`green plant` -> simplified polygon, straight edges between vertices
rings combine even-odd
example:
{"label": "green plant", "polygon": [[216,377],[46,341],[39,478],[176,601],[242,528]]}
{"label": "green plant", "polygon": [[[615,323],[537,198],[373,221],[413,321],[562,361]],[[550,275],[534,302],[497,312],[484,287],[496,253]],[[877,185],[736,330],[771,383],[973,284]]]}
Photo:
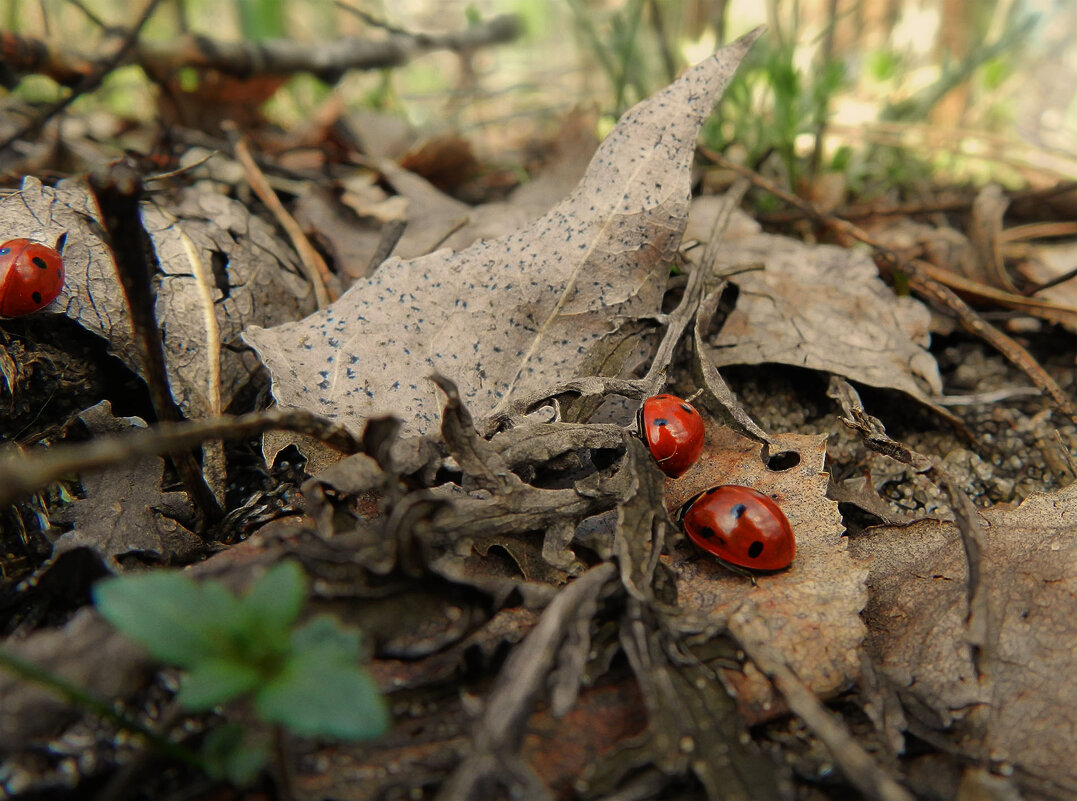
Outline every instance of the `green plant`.
{"label": "green plant", "polygon": [[797,138],[803,134],[815,133],[826,120],[834,97],[845,84],[845,72],[843,62],[830,60],[809,79],[795,64],[795,46],[791,44],[774,44],[763,38],[757,43],[735,76],[715,114],[708,121],[703,130],[703,139],[708,146],[720,151],[733,142],[747,149],[748,164],[756,164],[772,153],[777,153],[785,169],[789,185],[795,186],[801,170],[796,148]]}
{"label": "green plant", "polygon": [[[177,571],[159,571],[105,580],[94,586],[96,607],[111,624],[146,647],[159,660],[185,669],[177,700],[190,711],[207,711],[231,702],[247,702],[259,719],[301,736],[359,739],[375,737],[384,732],[389,722],[387,709],[370,674],[358,664],[361,648],[359,632],[345,628],[332,616],[319,616],[297,626],[297,618],[306,595],[306,579],[294,562],[283,562],[265,573],[244,596],[236,596],[216,580],[199,582]],[[265,741],[235,726],[224,728],[207,740],[204,756],[212,773],[240,782],[253,778],[265,763],[269,750]]]}

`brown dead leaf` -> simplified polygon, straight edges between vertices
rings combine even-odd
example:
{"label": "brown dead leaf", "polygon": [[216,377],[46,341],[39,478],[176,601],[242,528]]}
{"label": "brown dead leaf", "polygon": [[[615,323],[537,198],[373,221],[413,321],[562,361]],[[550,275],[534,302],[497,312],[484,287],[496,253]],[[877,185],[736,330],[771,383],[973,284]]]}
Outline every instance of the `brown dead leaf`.
{"label": "brown dead leaf", "polygon": [[405,435],[424,433],[437,425],[438,396],[427,376],[436,371],[454,380],[478,421],[549,384],[575,375],[616,321],[658,312],[670,263],[679,242],[688,208],[691,160],[697,131],[757,33],[752,33],[714,55],[663,91],[628,112],[598,151],[579,187],[550,213],[526,229],[493,242],[480,242],[459,253],[440,252],[409,261],[390,259],[367,281],[359,282],[333,305],[301,321],[269,329],[250,327],[244,334],[272,373],[274,397],[283,408],[312,408],[358,431],[366,417],[389,413],[403,418]]}
{"label": "brown dead leaf", "polygon": [[980,562],[987,599],[987,641],[978,658],[984,676],[978,680],[967,632],[966,562],[956,525],[946,522],[924,521],[905,528],[875,528],[852,544],[855,554],[873,557],[868,580],[872,596],[865,615],[869,630],[867,647],[881,674],[897,687],[907,714],[930,728],[953,729],[953,743],[972,758],[1015,765],[1018,782],[1028,797],[1043,797],[1035,789],[1045,783],[1060,797],[1077,791],[1077,724],[1077,675],[1073,671],[1077,586],[1077,484],[1054,494],[1033,494],[1016,509],[991,508],[980,513],[987,525]]}
{"label": "brown dead leaf", "polygon": [[[858,614],[868,600],[864,584],[868,569],[850,558],[837,503],[826,498],[828,475],[824,470],[825,437],[790,434],[772,436],[772,453],[799,454],[799,464],[781,471],[769,470],[761,455],[761,445],[726,428],[709,428],[703,457],[683,478],[667,480],[666,504],[674,510],[703,490],[725,483],[752,487],[774,499],[786,515],[796,535],[797,553],[791,569],[774,574],[758,576],[755,587],[744,577],[732,573],[684,539],[668,561],[676,573],[679,607],[702,624],[723,625],[746,600],[755,604],[770,633],[773,646],[818,696],[831,697],[855,683],[860,671],[859,650],[866,630]],[[723,675],[738,696],[742,711],[751,723],[772,717],[781,706],[767,678],[749,666],[742,672],[727,670]]]}
{"label": "brown dead leaf", "polygon": [[[58,522],[74,523],[74,529],[62,535],[54,545],[53,558],[76,548],[88,548],[113,567],[118,568],[117,558],[130,553],[145,554],[154,560],[167,562],[188,557],[203,545],[202,541],[176,519],[190,516],[191,510],[184,492],[161,492],[164,462],[159,456],[135,459],[106,471],[86,473],[81,479],[86,498],[76,500],[53,515]],[[80,417],[90,430],[97,434],[115,433],[146,426],[139,418],[114,418],[109,401],[104,401],[81,413]]]}
{"label": "brown dead leaf", "polygon": [[572,114],[566,121],[555,141],[554,157],[537,178],[517,188],[507,201],[488,203],[475,208],[445,194],[425,179],[388,160],[378,162],[384,177],[407,203],[408,225],[393,254],[402,259],[417,258],[442,247],[459,251],[482,239],[495,239],[525,228],[567,195],[581,180],[597,146],[592,128],[581,125],[580,114]]}
{"label": "brown dead leaf", "polygon": [[761,234],[728,242],[721,248],[717,269],[724,270],[756,264],[765,264],[765,269],[740,273],[729,280],[741,289],[737,304],[707,352],[717,365],[777,363],[830,372],[872,386],[901,390],[927,404],[943,390],[936,362],[928,351],[930,314],[924,305],[910,297],[898,297],[882,282],[870,257],[861,251],[826,245],[810,245],[785,237]]}
{"label": "brown dead leaf", "polygon": [[[1019,263],[1018,270],[1025,279],[1036,284],[1045,284],[1062,276],[1077,268],[1077,243],[1069,242],[1053,243],[1040,243],[1030,246],[1027,257]],[[1077,331],[1077,280],[1068,280],[1035,293],[1034,298],[1047,301],[1069,310],[1068,313],[1059,312],[1053,317],[1044,316],[1064,326],[1072,332]]]}

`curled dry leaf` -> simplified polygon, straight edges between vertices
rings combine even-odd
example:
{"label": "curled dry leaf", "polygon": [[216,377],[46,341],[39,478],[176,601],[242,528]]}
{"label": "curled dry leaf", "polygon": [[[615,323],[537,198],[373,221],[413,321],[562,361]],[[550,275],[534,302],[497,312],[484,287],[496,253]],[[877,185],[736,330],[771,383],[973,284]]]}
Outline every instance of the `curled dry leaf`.
{"label": "curled dry leaf", "polygon": [[[770,470],[764,462],[760,445],[725,428],[708,427],[706,448],[699,462],[679,480],[667,480],[666,505],[673,511],[707,488],[722,484],[747,485],[773,498],[787,516],[796,537],[797,553],[791,569],[757,578],[757,586],[732,573],[684,539],[669,561],[676,574],[679,608],[688,615],[683,623],[690,627],[723,626],[747,598],[755,605],[771,635],[771,642],[801,678],[818,696],[831,697],[855,683],[860,671],[859,650],[866,631],[859,615],[868,599],[864,582],[868,571],[849,556],[837,503],[826,498],[828,475],[824,470],[825,437],[792,434],[772,435],[771,454],[784,454],[780,462],[800,461],[785,470]],[[752,723],[774,716],[780,705],[768,681],[749,665],[744,672],[728,670],[722,674],[739,698],[741,710]]]}
{"label": "curled dry leaf", "polygon": [[263,220],[253,216],[242,204],[221,195],[189,189],[171,199],[143,205],[143,222],[153,241],[162,275],[157,291],[156,315],[162,332],[170,384],[174,398],[187,416],[199,417],[209,414],[207,339],[199,288],[181,238],[180,230],[193,242],[205,269],[215,281],[210,288],[220,337],[222,406],[226,408],[236,392],[244,386],[258,367],[258,362],[239,340],[240,331],[252,323],[272,325],[310,311],[314,306],[312,290],[302,277],[292,252]]}
{"label": "curled dry leaf", "polygon": [[955,524],[927,520],[905,528],[875,528],[852,544],[855,554],[873,557],[868,580],[872,596],[865,615],[869,630],[867,647],[881,674],[896,686],[909,716],[931,728],[954,731],[953,743],[972,758],[1015,765],[1015,776],[1026,798],[1070,797],[1077,788],[1077,739],[1060,733],[1077,731],[1077,675],[1073,671],[1077,616],[1077,483],[1055,494],[1033,494],[1016,509],[995,508],[980,512],[990,531],[983,539],[980,565],[987,606],[987,637],[978,659],[983,675],[978,677],[969,641],[966,560]]}
{"label": "curled dry leaf", "polygon": [[[206,271],[214,277],[211,292],[221,343],[221,395],[224,408],[259,366],[257,361],[238,341],[239,330],[252,323],[271,325],[314,309],[313,294],[301,278],[291,250],[277,239],[269,225],[252,215],[241,203],[212,193],[187,190],[168,201],[161,195],[143,205],[143,220],[153,240],[162,274],[157,289],[156,313],[162,331],[170,384],[175,400],[187,416],[206,416],[210,410],[203,303],[179,232],[180,228],[195,244]],[[61,234],[67,235],[63,253],[66,271],[66,288],[49,310],[60,311],[86,329],[108,341],[110,350],[135,372],[141,371],[137,348],[133,340],[122,290],[116,277],[112,254],[100,237],[96,207],[82,183],[63,181],[54,190],[27,176],[20,192],[0,200],[0,237],[28,237],[53,245]]]}
{"label": "curled dry leaf", "polygon": [[690,170],[696,134],[758,32],[754,31],[694,68],[672,85],[629,111],[599,149],[577,189],[544,217],[519,232],[454,253],[442,251],[409,261],[390,259],[367,281],[360,281],[331,306],[299,322],[266,329],[252,326],[243,334],[271,371],[274,396],[280,406],[314,409],[356,430],[369,416],[391,413],[402,417],[405,435],[428,432],[438,424],[438,396],[427,376],[436,371],[456,381],[464,401],[479,421],[552,383],[578,374],[616,322],[658,313],[669,267],[684,227],[690,193]]}
{"label": "curled dry leaf", "polygon": [[[155,561],[167,562],[188,559],[203,546],[202,540],[178,521],[191,515],[191,509],[184,492],[163,492],[161,488],[164,466],[163,458],[152,456],[130,460],[107,471],[86,473],[81,478],[86,498],[78,499],[53,514],[57,521],[73,523],[75,527],[55,541],[53,558],[77,548],[88,548],[113,568],[119,568],[116,558],[133,553],[143,554]],[[114,418],[109,401],[103,401],[80,414],[80,418],[94,434],[114,434],[146,425],[140,418]]]}
{"label": "curled dry leaf", "polygon": [[865,252],[826,245],[810,245],[785,237],[760,234],[730,241],[720,251],[718,270],[763,263],[766,269],[740,273],[729,280],[741,290],[735,307],[707,352],[717,365],[777,363],[830,372],[872,386],[901,390],[927,404],[943,390],[936,362],[928,351],[930,314],[925,306],[912,298],[896,296],[879,278],[876,267]]}

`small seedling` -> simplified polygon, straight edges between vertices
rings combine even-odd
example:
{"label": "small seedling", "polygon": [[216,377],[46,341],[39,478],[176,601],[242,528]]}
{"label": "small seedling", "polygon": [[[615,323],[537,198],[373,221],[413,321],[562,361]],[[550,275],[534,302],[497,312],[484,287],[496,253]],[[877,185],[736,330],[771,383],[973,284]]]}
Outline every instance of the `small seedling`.
{"label": "small seedling", "polygon": [[[190,711],[207,711],[230,702],[246,700],[260,719],[297,735],[351,740],[376,737],[385,731],[389,723],[387,708],[370,673],[358,664],[361,650],[360,633],[344,627],[332,616],[318,616],[298,626],[296,622],[306,594],[306,577],[294,562],[283,562],[270,570],[240,597],[216,581],[197,581],[177,571],[160,571],[105,580],[93,587],[96,607],[111,624],[146,647],[154,657],[185,670],[177,700]],[[226,727],[207,740],[205,758],[211,772],[239,783],[255,777],[269,755],[266,745],[235,727]]]}

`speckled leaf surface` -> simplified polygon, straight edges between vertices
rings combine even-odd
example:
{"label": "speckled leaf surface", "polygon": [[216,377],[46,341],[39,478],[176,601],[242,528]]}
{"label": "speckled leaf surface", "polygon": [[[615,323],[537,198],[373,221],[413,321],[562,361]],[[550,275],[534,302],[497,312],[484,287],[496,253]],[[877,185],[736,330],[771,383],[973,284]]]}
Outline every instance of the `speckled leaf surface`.
{"label": "speckled leaf surface", "polygon": [[[143,205],[144,222],[153,240],[161,270],[157,284],[157,315],[164,341],[169,378],[173,396],[187,416],[208,415],[208,369],[205,328],[200,299],[190,263],[177,232],[180,227],[194,243],[207,271],[214,277],[211,292],[221,340],[221,390],[225,407],[259,364],[238,340],[240,330],[251,323],[274,324],[314,310],[313,294],[300,276],[295,258],[265,222],[253,216],[241,203],[213,193],[189,190],[172,197],[159,195]],[[62,233],[67,235],[63,252],[66,276],[65,291],[45,312],[61,313],[109,342],[109,349],[134,371],[142,371],[110,249],[101,240],[96,205],[83,184],[68,180],[52,189],[27,176],[20,191],[0,200],[0,238],[27,237],[52,245]]]}
{"label": "speckled leaf surface", "polygon": [[438,425],[439,398],[428,376],[435,371],[455,380],[467,406],[479,421],[512,400],[574,375],[621,320],[658,313],[669,267],[684,228],[690,195],[690,168],[696,134],[757,34],[753,32],[695,67],[671,86],[631,109],[602,144],[577,188],[545,216],[519,232],[454,253],[442,251],[408,261],[389,259],[369,280],[358,282],[335,303],[303,320],[269,329],[250,327],[243,335],[271,371],[274,397],[281,407],[306,409],[331,417],[357,431],[366,418],[391,413],[403,418],[405,435],[423,434]]}
{"label": "speckled leaf surface", "polygon": [[[768,468],[761,455],[761,445],[726,428],[707,425],[707,445],[699,461],[678,480],[666,480],[666,507],[674,511],[703,490],[722,484],[746,485],[772,497],[784,511],[796,536],[797,555],[790,569],[757,577],[756,584],[729,571],[683,536],[668,561],[676,575],[679,608],[692,620],[721,627],[746,601],[754,604],[771,636],[771,642],[801,678],[821,697],[833,697],[858,681],[865,628],[859,614],[867,602],[866,565],[853,559],[849,552],[837,503],[826,498],[825,436],[790,434],[773,435],[773,453],[799,454],[799,463],[780,471]],[[750,724],[771,718],[784,709],[768,680],[749,664],[743,671],[727,670],[722,673]]]}
{"label": "speckled leaf surface", "polygon": [[866,252],[827,245],[810,245],[787,237],[759,233],[728,239],[721,248],[717,270],[761,264],[765,269],[741,273],[730,280],[740,289],[737,305],[707,351],[718,367],[740,364],[780,363],[824,371],[872,386],[901,390],[926,403],[943,392],[937,364],[928,350],[930,314],[926,306],[913,298],[899,297],[879,279],[877,269]]}
{"label": "speckled leaf surface", "polygon": [[929,727],[954,732],[954,742],[972,758],[1016,766],[1014,774],[1026,798],[1072,797],[1077,780],[1077,627],[1077,483],[1053,494],[1034,493],[1016,509],[989,509],[982,512],[984,543],[980,569],[988,600],[988,638],[979,660],[980,677],[968,641],[966,563],[957,527],[952,523],[926,520],[905,528],[875,528],[853,542],[854,553],[871,557],[869,583],[872,597],[865,614],[869,630],[867,647],[880,672],[896,686],[908,715]]}

